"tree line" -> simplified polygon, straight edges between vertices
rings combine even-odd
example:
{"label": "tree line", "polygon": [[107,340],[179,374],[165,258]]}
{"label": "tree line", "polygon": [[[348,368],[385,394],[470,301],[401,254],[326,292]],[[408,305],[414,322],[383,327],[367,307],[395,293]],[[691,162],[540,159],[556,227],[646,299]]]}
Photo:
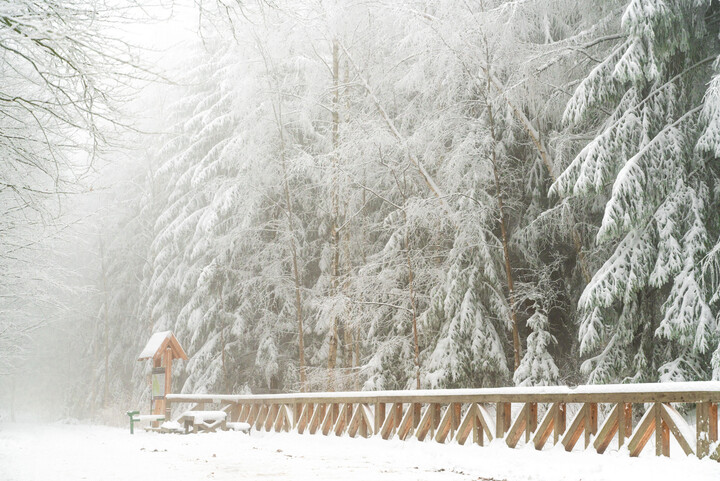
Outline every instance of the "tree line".
{"label": "tree line", "polygon": [[297,0],[275,5],[247,3],[235,8],[204,4],[199,39],[187,43],[174,68],[164,74],[175,82],[152,91],[153,101],[145,103],[156,133],[135,135],[140,151],[107,194],[108,213],[100,220],[90,312],[83,316],[86,372],[94,387],[87,404],[110,403],[113,397],[136,398],[144,392],[146,368],[133,359],[151,332],[172,329],[190,356],[177,378],[176,392],[213,392],[439,388],[717,379],[720,374],[718,321],[718,130],[718,2],[710,1],[627,0],[315,2]]}

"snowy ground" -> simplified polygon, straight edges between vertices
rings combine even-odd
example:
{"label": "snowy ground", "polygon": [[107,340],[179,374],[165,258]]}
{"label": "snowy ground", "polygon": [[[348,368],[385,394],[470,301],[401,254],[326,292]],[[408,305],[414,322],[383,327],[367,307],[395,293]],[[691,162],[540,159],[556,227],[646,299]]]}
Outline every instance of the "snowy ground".
{"label": "snowy ground", "polygon": [[57,424],[0,424],[0,481],[53,480],[133,481],[170,479],[174,481],[260,479],[285,480],[437,480],[546,480],[551,481],[633,480],[674,481],[680,479],[720,481],[720,463],[677,455],[670,459],[653,457],[649,452],[637,459],[628,458],[626,453],[610,453],[602,456],[588,452],[565,453],[561,448],[539,453],[530,448],[512,450],[499,444],[484,448],[426,443],[343,438],[281,433],[273,434],[253,432],[250,436],[237,432],[227,432],[193,435],[164,435],[140,431],[131,437],[126,430],[101,426]]}

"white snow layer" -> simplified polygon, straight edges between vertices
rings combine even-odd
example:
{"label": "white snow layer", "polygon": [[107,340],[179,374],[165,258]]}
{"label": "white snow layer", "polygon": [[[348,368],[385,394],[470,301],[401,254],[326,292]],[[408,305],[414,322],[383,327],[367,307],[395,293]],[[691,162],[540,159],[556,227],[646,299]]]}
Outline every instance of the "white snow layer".
{"label": "white snow layer", "polygon": [[81,479],[111,481],[171,479],[175,481],[258,479],[286,480],[381,481],[426,480],[435,481],[493,479],[512,481],[605,481],[636,480],[671,481],[691,477],[693,481],[717,481],[720,477],[720,463],[684,456],[679,449],[673,450],[671,458],[655,458],[653,449],[646,449],[639,458],[629,458],[626,451],[598,455],[591,451],[566,453],[561,446],[539,452],[530,447],[514,450],[497,441],[488,447],[466,446],[379,439],[354,439],[346,437],[253,432],[251,436],[233,431],[203,434],[183,435],[138,432],[131,436],[127,429],[99,426],[54,424],[50,425],[2,424],[0,428],[0,478],[4,481],[27,481],[45,479],[56,481],[75,481]]}
{"label": "white snow layer", "polygon": [[195,423],[207,421],[214,421],[223,420],[227,417],[227,413],[222,411],[187,411],[182,414],[181,418],[194,418]]}
{"label": "white snow layer", "polygon": [[143,350],[137,359],[152,358],[165,340],[167,338],[171,335],[171,331],[164,331],[155,333],[151,336]]}
{"label": "white snow layer", "polygon": [[643,383],[629,384],[582,385],[574,387],[562,386],[503,387],[499,388],[469,389],[446,389],[379,391],[295,393],[264,395],[232,395],[210,394],[169,394],[167,398],[174,402],[181,402],[186,399],[199,400],[216,403],[223,401],[230,401],[239,402],[245,400],[255,400],[259,398],[271,400],[299,400],[330,397],[339,399],[350,398],[363,398],[369,400],[383,397],[398,396],[408,397],[417,396],[471,396],[494,395],[585,394],[618,394],[672,392],[720,392],[720,381],[694,381],[686,382]]}

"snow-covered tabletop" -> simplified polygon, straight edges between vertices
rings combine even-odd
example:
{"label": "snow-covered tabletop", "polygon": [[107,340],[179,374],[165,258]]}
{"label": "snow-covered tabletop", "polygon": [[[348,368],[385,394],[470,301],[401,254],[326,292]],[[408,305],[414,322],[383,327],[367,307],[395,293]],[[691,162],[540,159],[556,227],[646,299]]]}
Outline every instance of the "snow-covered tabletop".
{"label": "snow-covered tabletop", "polygon": [[186,420],[193,419],[194,423],[196,424],[209,421],[212,422],[216,421],[225,420],[227,416],[227,413],[223,411],[187,411],[182,414],[181,419]]}

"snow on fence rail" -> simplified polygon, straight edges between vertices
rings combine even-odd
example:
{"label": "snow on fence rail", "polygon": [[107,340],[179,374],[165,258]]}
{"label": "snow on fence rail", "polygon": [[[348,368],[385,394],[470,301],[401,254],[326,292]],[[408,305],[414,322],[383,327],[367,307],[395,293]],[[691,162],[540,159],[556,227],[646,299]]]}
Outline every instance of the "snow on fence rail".
{"label": "snow on fence rail", "polygon": [[[228,413],[231,422],[247,422],[257,430],[291,431],[354,436],[426,440],[431,439],[441,443],[454,441],[464,445],[469,439],[481,446],[498,437],[513,449],[523,441],[540,450],[550,441],[554,445],[561,443],[566,451],[573,451],[582,435],[585,449],[591,447],[602,454],[616,438],[618,448],[626,445],[631,456],[638,456],[654,434],[656,455],[669,455],[671,434],[686,455],[708,456],[718,439],[718,404],[720,400],[720,382],[676,383],[555,387],[396,391],[307,393],[265,395],[198,395],[172,394],[167,397],[168,409],[171,403],[195,403],[194,409],[204,410],[206,404],[215,404]],[[672,404],[695,413],[696,421],[694,430]],[[644,410],[643,416],[633,416],[634,404],[637,415]]]}

